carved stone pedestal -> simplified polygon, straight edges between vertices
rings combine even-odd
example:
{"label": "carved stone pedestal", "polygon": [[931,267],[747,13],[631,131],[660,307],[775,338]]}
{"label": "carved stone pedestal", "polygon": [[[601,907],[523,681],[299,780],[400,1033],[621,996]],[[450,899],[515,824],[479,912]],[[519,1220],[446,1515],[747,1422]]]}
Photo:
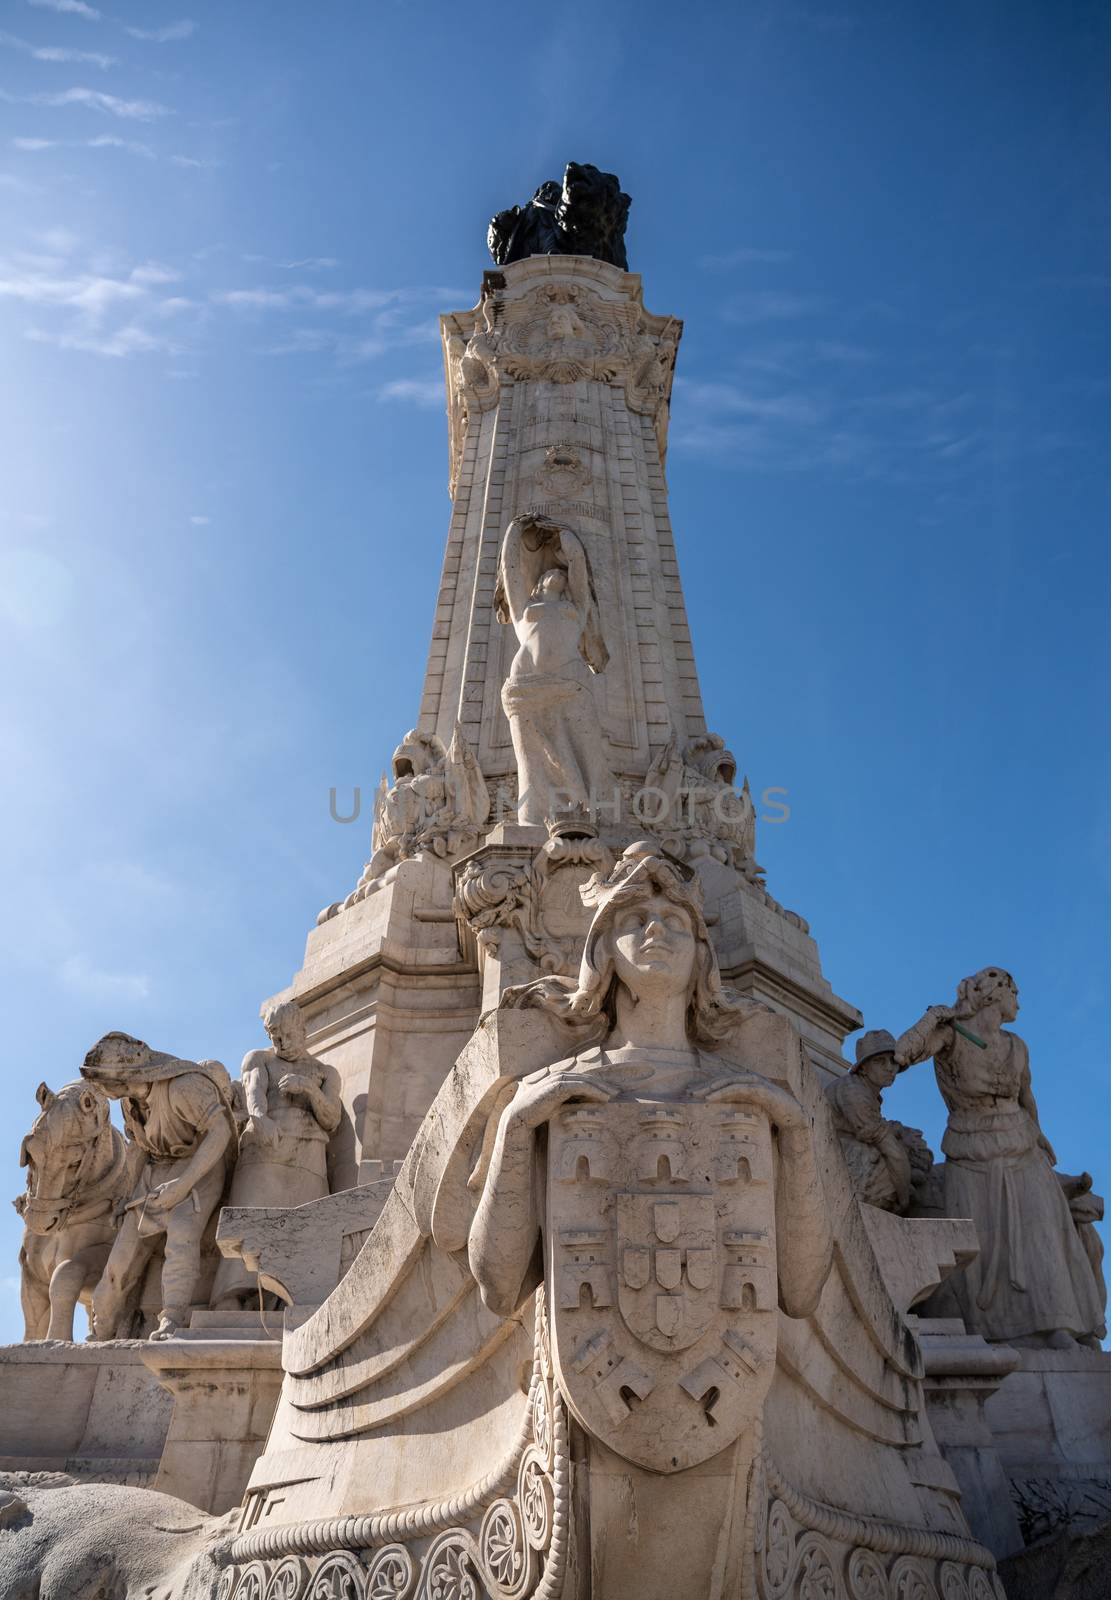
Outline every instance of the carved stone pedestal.
{"label": "carved stone pedestal", "polygon": [[424,1113],[472,1030],[480,999],[476,965],[461,957],[452,907],[453,891],[450,865],[433,855],[401,861],[368,897],[344,909],[309,932],[304,964],[280,998],[295,997],[305,1014],[310,1051],[339,1069],[346,1115],[330,1146],[331,1189],[337,1192],[359,1184],[363,1160],[397,1161],[404,1157]]}
{"label": "carved stone pedestal", "polygon": [[1007,1346],[990,1345],[979,1336],[968,1334],[960,1320],[918,1319],[916,1330],[924,1353],[927,1414],[938,1445],[960,1486],[964,1513],[974,1533],[999,1559],[1015,1552],[1023,1543],[1010,1495],[1008,1482],[984,1408],[1019,1361],[1018,1353]]}
{"label": "carved stone pedestal", "polygon": [[1083,1529],[1111,1523],[1111,1352],[1077,1347],[1071,1351],[1020,1349],[1016,1366],[985,1403],[985,1415],[1009,1483],[1023,1540],[1029,1544],[1068,1528]]}
{"label": "carved stone pedestal", "polygon": [[147,1344],[141,1348],[141,1360],[173,1399],[172,1415],[153,1488],[218,1515],[240,1503],[253,1465],[263,1449],[281,1387],[281,1347],[278,1338],[244,1339],[183,1338]]}
{"label": "carved stone pedestal", "polygon": [[173,1404],[143,1360],[146,1346],[136,1340],[79,1344],[41,1341],[0,1348],[0,1471],[63,1472],[81,1481],[149,1486],[156,1476]]}

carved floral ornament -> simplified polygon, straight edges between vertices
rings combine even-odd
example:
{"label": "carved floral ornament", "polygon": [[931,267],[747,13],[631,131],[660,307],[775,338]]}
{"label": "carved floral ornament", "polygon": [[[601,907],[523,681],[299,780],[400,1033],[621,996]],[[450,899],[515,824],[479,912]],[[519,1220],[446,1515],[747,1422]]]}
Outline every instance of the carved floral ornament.
{"label": "carved floral ornament", "polygon": [[806,1498],[786,1484],[766,1456],[754,1530],[756,1591],[759,1600],[1004,1600],[991,1553],[970,1539],[852,1516]]}
{"label": "carved floral ornament", "polygon": [[501,378],[544,380],[560,385],[590,380],[621,384],[630,410],[655,417],[662,432],[682,325],[678,319],[652,316],[636,299],[606,300],[581,284],[543,283],[519,298],[507,299],[502,291],[487,292],[477,309],[442,319],[454,482],[467,416],[489,410],[498,403]]}

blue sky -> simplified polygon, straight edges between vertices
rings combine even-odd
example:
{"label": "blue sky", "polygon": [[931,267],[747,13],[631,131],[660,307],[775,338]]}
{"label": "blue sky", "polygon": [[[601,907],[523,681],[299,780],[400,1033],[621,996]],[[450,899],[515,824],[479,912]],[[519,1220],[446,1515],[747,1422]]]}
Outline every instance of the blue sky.
{"label": "blue sky", "polygon": [[[519,4],[503,17],[443,4],[85,4],[78,0],[7,0],[0,12],[0,261],[4,826],[7,1121],[0,1158],[18,1192],[17,1150],[38,1081],[67,1082],[101,1032],[120,1026],[178,1054],[237,1061],[260,1040],[257,1004],[291,978],[318,907],[346,893],[368,853],[369,819],[344,827],[329,819],[329,789],[369,791],[416,710],[449,507],[437,312],[474,304],[485,265],[485,219],[576,158],[617,171],[634,199],[628,250],[651,310],[684,317],[669,457],[673,515],[708,715],[761,789],[787,788],[790,821],[760,831],[771,891],[809,917],[834,988],[896,1031],[987,962],[1016,973],[1043,1120],[1063,1165],[1111,1188],[1106,1009],[1110,830],[1107,649],[1111,305],[1111,15],[1099,4]],[[903,1076],[888,1105],[938,1141],[944,1122],[929,1066]],[[17,1217],[0,1226],[0,1339],[16,1337]]]}

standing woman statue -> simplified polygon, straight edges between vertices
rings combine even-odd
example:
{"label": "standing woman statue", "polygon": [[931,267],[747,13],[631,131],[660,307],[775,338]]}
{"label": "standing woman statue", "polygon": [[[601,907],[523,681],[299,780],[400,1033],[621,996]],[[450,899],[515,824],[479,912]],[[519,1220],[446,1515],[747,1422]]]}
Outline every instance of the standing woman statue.
{"label": "standing woman statue", "polygon": [[943,1140],[945,1213],[974,1219],[980,1239],[980,1256],[949,1281],[969,1330],[995,1341],[1069,1348],[1075,1339],[1094,1345],[1102,1335],[1104,1318],[1094,1273],[1077,1235],[1064,1191],[1054,1171],[1056,1157],[1040,1125],[1032,1088],[1027,1045],[1003,1026],[1018,1015],[1018,991],[1012,976],[1001,968],[989,967],[960,982],[955,1007],[934,1006],[896,1042],[895,1061],[904,1066],[933,1056],[937,1083],[950,1115]]}
{"label": "standing woman statue", "polygon": [[519,788],[518,822],[541,826],[562,810],[586,810],[612,790],[615,781],[606,756],[606,742],[590,685],[590,675],[603,673],[609,656],[601,633],[598,603],[587,553],[574,533],[542,518],[524,516],[511,522],[502,545],[495,602],[499,621],[512,624],[520,645],[502,689],[502,704],[509,721],[518,770]]}

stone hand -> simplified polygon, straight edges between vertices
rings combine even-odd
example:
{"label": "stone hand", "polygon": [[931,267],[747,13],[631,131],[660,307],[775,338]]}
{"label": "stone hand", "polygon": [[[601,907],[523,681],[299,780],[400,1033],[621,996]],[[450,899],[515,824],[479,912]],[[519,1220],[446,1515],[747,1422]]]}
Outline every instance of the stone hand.
{"label": "stone hand", "polygon": [[728,1082],[708,1091],[705,1098],[708,1102],[750,1105],[762,1110],[781,1133],[808,1133],[809,1121],[802,1107],[791,1093],[770,1081],[751,1076]]}
{"label": "stone hand", "polygon": [[567,1074],[522,1085],[508,1108],[506,1115],[508,1122],[523,1130],[533,1130],[545,1123],[563,1106],[573,1101],[603,1105],[613,1097],[613,1091],[594,1080],[575,1074]]}
{"label": "stone hand", "polygon": [[174,1208],[185,1200],[191,1192],[190,1187],[180,1178],[173,1178],[153,1189],[146,1197],[145,1203],[147,1208],[158,1211],[167,1211]]}
{"label": "stone hand", "polygon": [[898,1042],[894,1053],[897,1066],[904,1067],[916,1061],[925,1043],[935,1028],[953,1022],[955,1014],[954,1007],[938,1004],[928,1007],[919,1022],[907,1031]]}
{"label": "stone hand", "polygon": [[281,1092],[291,1098],[306,1098],[310,1096],[314,1087],[310,1080],[302,1075],[295,1073],[287,1073],[280,1078],[278,1087]]}
{"label": "stone hand", "polygon": [[262,1147],[269,1150],[276,1148],[279,1140],[279,1131],[277,1123],[269,1115],[256,1115],[251,1118],[245,1131],[250,1132]]}

